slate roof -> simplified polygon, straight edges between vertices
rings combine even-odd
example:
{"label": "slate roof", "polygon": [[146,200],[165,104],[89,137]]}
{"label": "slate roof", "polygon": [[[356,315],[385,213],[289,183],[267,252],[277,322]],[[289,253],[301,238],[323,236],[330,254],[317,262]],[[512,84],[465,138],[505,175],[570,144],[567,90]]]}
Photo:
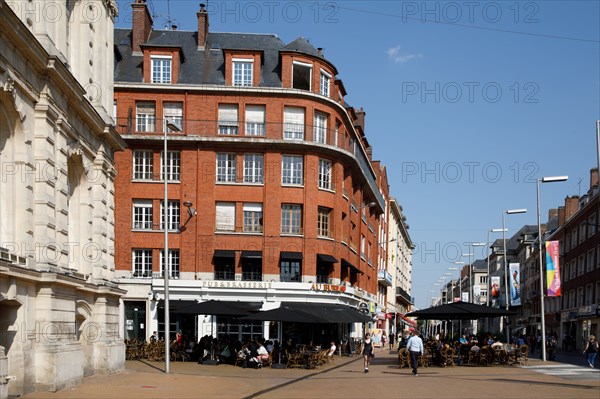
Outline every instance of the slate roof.
{"label": "slate roof", "polygon": [[[197,41],[197,32],[190,31],[155,30],[151,32],[149,40],[141,46],[174,47],[179,47],[184,55],[180,68],[178,84],[194,84],[225,85],[224,68],[224,57],[223,50],[246,50],[259,51],[263,54],[262,59],[260,83],[260,87],[281,87],[280,51],[292,51],[310,55],[327,61],[305,38],[299,38],[286,45],[280,38],[273,34],[223,33],[208,33],[207,43],[204,50],[198,50]],[[143,82],[142,55],[133,55],[131,45],[131,29],[123,29],[119,28],[114,30],[114,39],[116,50],[122,58],[115,63],[115,82]]]}

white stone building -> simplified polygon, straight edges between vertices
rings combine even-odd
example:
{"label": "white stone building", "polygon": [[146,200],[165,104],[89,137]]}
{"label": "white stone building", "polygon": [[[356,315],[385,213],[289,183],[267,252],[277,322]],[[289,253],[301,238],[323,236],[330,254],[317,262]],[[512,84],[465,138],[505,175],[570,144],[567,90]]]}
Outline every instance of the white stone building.
{"label": "white stone building", "polygon": [[[118,329],[119,299],[124,293],[114,282],[114,153],[123,149],[125,144],[117,133],[111,116],[113,103],[113,76],[111,67],[113,60],[113,26],[117,8],[114,0],[0,1],[0,394],[0,398],[42,390],[54,391],[80,383],[85,375],[121,370],[124,365],[124,348]],[[7,382],[6,375],[14,377]]]}

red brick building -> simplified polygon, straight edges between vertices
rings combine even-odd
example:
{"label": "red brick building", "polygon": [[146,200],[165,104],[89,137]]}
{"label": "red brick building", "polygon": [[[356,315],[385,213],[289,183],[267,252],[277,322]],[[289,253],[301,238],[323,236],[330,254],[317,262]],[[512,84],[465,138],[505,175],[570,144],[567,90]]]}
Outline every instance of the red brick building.
{"label": "red brick building", "polygon": [[[122,288],[128,290],[123,307],[126,336],[148,337],[153,330],[161,330],[160,301],[164,295],[162,279],[164,178],[163,145],[167,136],[167,154],[169,254],[173,328],[191,328],[193,322],[176,313],[179,305],[195,300],[217,299],[243,302],[256,309],[272,309],[284,302],[318,302],[347,309],[376,303],[378,290],[377,269],[386,263],[384,215],[388,198],[387,176],[383,167],[372,162],[364,127],[364,111],[352,108],[343,100],[346,93],[335,66],[302,37],[286,45],[276,35],[221,33],[208,32],[208,15],[202,7],[198,13],[198,32],[151,30],[152,20],[143,0],[133,5],[133,29],[115,29],[115,107],[118,129],[130,148],[116,155],[116,271]],[[250,334],[270,336],[268,323],[257,323]],[[222,330],[218,332],[237,333],[238,325]],[[198,334],[203,334],[203,325],[197,326]]]}

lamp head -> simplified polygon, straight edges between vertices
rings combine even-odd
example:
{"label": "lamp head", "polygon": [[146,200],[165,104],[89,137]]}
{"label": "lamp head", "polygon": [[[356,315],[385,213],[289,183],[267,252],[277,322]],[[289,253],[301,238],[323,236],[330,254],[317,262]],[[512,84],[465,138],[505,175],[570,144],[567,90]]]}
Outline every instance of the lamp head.
{"label": "lamp head", "polygon": [[566,181],[568,180],[568,176],[552,176],[548,177],[542,177],[541,180],[542,183],[557,182]]}
{"label": "lamp head", "polygon": [[521,208],[522,209],[518,209],[506,210],[505,213],[508,214],[515,214],[526,213],[527,211],[527,209]]}

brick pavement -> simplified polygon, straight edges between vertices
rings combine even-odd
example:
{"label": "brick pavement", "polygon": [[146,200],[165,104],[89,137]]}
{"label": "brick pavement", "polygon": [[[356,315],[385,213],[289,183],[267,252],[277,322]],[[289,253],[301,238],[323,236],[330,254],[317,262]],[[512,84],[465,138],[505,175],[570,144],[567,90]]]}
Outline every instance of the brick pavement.
{"label": "brick pavement", "polygon": [[[545,399],[562,398],[589,398],[598,399],[600,395],[600,371],[589,373],[587,379],[571,379],[540,373],[530,369],[511,366],[481,367],[460,366],[443,368],[436,367],[420,368],[418,378],[412,375],[410,369],[398,369],[396,353],[378,350],[368,375],[363,373],[361,357],[337,357],[334,362],[323,368],[315,370],[289,369],[244,369],[228,365],[210,366],[177,362],[172,364],[169,376],[162,372],[163,364],[128,360],[125,371],[115,374],[89,377],[79,386],[54,393],[36,392],[24,398],[129,398],[303,398],[426,398],[463,399],[487,397],[536,398]],[[541,361],[534,358],[529,361],[530,365],[543,365]],[[547,362],[547,365],[561,365],[556,362]]]}

